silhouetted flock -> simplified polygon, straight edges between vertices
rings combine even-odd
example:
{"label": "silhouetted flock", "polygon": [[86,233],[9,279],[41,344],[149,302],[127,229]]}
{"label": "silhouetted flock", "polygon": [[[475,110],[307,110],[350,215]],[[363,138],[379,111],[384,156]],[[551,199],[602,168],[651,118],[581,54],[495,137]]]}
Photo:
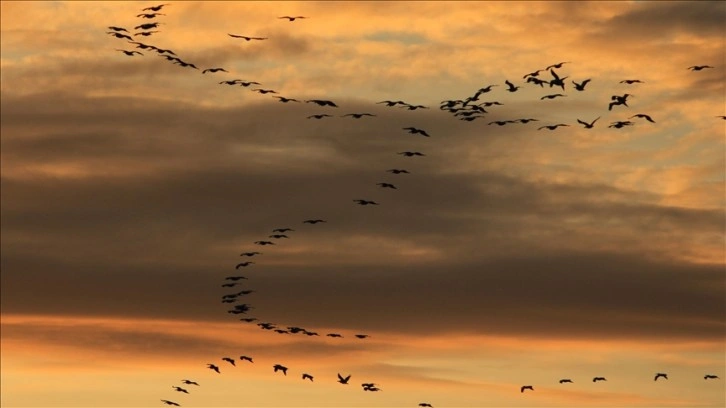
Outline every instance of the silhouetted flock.
{"label": "silhouetted flock", "polygon": [[[485,117],[488,108],[505,105],[498,101],[479,102],[480,97],[493,91],[500,84],[490,84],[479,89],[463,99],[442,101],[438,109],[451,113],[455,118],[470,122]],[[525,84],[551,88],[556,87],[566,93],[566,81],[569,77],[556,72],[571,61],[557,63],[524,75]],[[137,49],[153,51],[168,61],[185,68],[200,70],[195,64],[183,61],[171,50],[135,41],[128,30],[122,27],[110,26],[107,34],[133,45]],[[254,323],[261,329],[282,335],[321,336],[318,332],[295,326],[284,326],[269,322],[261,322],[258,318],[243,316],[239,320],[245,323]],[[234,304],[227,312],[233,315],[246,314],[255,308],[249,303],[240,303],[255,290],[246,289],[221,295],[221,303]],[[289,227],[272,229],[268,240],[257,240],[253,244],[259,246],[277,245],[280,239],[291,239],[286,233],[296,231]],[[250,90],[262,94],[278,94],[275,90],[262,88],[260,82],[240,79],[221,80],[220,85],[248,87],[256,85],[261,87]],[[148,37],[161,31],[156,30],[163,22],[155,22],[136,25],[133,37],[141,36]],[[429,107],[398,100],[375,102],[392,108],[397,107],[412,111]],[[166,15],[158,12],[170,3],[145,8],[136,17],[149,20]],[[631,94],[625,93],[621,95],[613,95],[608,103],[608,112],[619,106],[630,107],[627,103]],[[491,121],[488,125],[526,124],[540,121],[534,118],[518,118],[516,119]],[[242,275],[225,276],[222,288],[233,288],[249,278]],[[236,361],[254,363],[253,357],[243,355],[238,358],[223,356],[219,359],[236,368]],[[303,101],[322,107],[338,108],[337,104],[330,100],[312,99]],[[227,33],[230,38],[248,41],[263,41],[269,38]],[[410,134],[430,138],[428,131],[410,126],[401,129]],[[626,126],[634,126],[636,122],[628,120],[619,120],[611,123],[608,128],[620,129]],[[571,80],[574,89],[582,93],[592,78],[587,78],[578,82]],[[366,112],[340,114],[340,116],[355,119],[377,116]],[[576,122],[586,129],[592,129],[600,117],[588,121],[577,118]],[[222,67],[212,67],[201,70],[201,74],[230,73]],[[552,131],[562,127],[570,127],[565,123],[539,125],[538,130],[546,129]],[[363,391],[373,392],[382,391],[376,383],[361,383]],[[649,114],[637,113],[626,119],[643,119],[650,123],[657,123]],[[359,198],[351,200],[360,206],[379,205],[377,201]],[[517,92],[524,85],[517,85],[505,79],[506,91],[512,93]],[[427,156],[419,151],[404,151],[397,154],[407,158]],[[288,367],[277,363],[271,366],[274,372],[287,376]],[[551,100],[569,96],[562,93],[542,95],[540,101]],[[130,57],[145,55],[137,50],[114,49]],[[317,113],[306,117],[317,120],[337,116],[327,113]],[[276,96],[272,96],[282,103],[302,103],[298,99]],[[399,189],[392,183],[383,181],[375,184],[381,188],[395,190]],[[240,253],[241,257],[252,258],[263,254],[257,250]],[[291,22],[308,18],[304,16],[282,16],[277,18]],[[301,224],[314,225],[327,222],[323,219],[301,220]],[[686,68],[694,72],[715,67],[707,65],[696,65]],[[406,169],[394,168],[385,171],[395,175],[411,173]],[[346,386],[353,375],[342,376],[339,372],[337,381]],[[624,79],[619,84],[630,85],[645,83],[638,79]],[[301,380],[313,382],[315,377],[311,374],[301,371]],[[235,270],[253,265],[253,260],[236,263]],[[180,383],[186,386],[200,386],[195,380],[183,379]],[[521,393],[535,390],[534,385],[524,385],[519,388]],[[325,333],[326,338],[348,338],[339,333]],[[209,362],[207,368],[221,374],[221,367]],[[190,390],[176,385],[171,388],[180,393],[188,394]],[[164,405],[181,406],[176,402],[161,398]],[[668,379],[667,373],[656,373],[654,379]],[[715,374],[705,374],[704,380],[719,379]],[[573,380],[567,378],[559,380],[559,384],[572,384]],[[352,334],[358,340],[370,337],[366,334]],[[433,407],[429,402],[420,402],[418,407]],[[592,382],[608,381],[603,377],[593,377]],[[546,80],[540,74],[549,76]],[[726,116],[717,117],[726,120]]]}

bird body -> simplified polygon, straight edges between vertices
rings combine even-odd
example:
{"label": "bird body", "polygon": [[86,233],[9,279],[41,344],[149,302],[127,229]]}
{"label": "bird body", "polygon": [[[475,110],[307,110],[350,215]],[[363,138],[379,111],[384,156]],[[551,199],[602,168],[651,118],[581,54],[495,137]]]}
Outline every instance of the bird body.
{"label": "bird body", "polygon": [[380,205],[376,202],[371,200],[358,199],[352,200],[360,205]]}
{"label": "bird body", "polygon": [[545,128],[549,130],[554,130],[558,127],[565,126],[570,126],[566,124],[557,124],[555,125],[546,125],[539,128],[537,129],[540,130]]}
{"label": "bird body", "polygon": [[655,122],[649,115],[645,114],[637,114],[630,117],[631,118],[643,118],[652,123],[656,123]]}
{"label": "bird body", "polygon": [[287,19],[291,22],[296,20],[297,19],[304,19],[308,17],[302,16],[280,16],[282,17],[278,17],[278,19]]}
{"label": "bird body", "polygon": [[714,68],[713,66],[705,65],[702,65],[698,66],[692,66],[688,68],[689,70],[694,71],[700,71],[707,68]]}
{"label": "bird body", "polygon": [[713,375],[707,374],[704,376],[704,380],[713,379],[717,379],[720,378],[716,375]]}
{"label": "bird body", "polygon": [[599,117],[589,123],[583,121],[579,119],[577,119],[577,122],[583,125],[586,129],[590,129],[593,128],[595,122],[601,118]]}
{"label": "bird body", "polygon": [[421,156],[425,156],[425,154],[419,152],[403,151],[405,152],[400,152],[396,154],[402,155],[406,157]]}
{"label": "bird body", "polygon": [[254,264],[254,262],[248,261],[244,262],[242,262],[236,265],[235,269],[239,269],[241,267],[246,267],[252,264]]}
{"label": "bird body", "polygon": [[155,12],[159,11],[160,10],[165,6],[171,5],[169,4],[161,4],[161,5],[149,7],[142,9],[142,11],[146,11],[149,10]]}
{"label": "bird body", "polygon": [[574,85],[576,90],[579,91],[584,91],[585,87],[591,80],[592,79],[587,79],[579,83],[572,81],[572,82]]}
{"label": "bird body", "polygon": [[[279,101],[283,103],[294,102],[301,102],[298,100],[293,98],[289,98],[278,96],[273,96],[273,97],[278,99]],[[272,93],[274,93],[273,91]]]}
{"label": "bird body", "polygon": [[282,371],[285,376],[286,376],[287,370],[288,368],[279,364],[276,364],[273,366],[274,372],[281,371]]}
{"label": "bird body", "polygon": [[573,381],[569,379],[563,379],[559,380],[560,385],[561,384],[566,383],[573,383]]}
{"label": "bird body", "polygon": [[320,219],[311,219],[303,221],[303,223],[313,224],[322,223],[320,222],[324,223],[327,221]]}
{"label": "bird body", "polygon": [[369,116],[373,117],[377,115],[374,114],[366,113],[349,113],[351,114],[347,114],[340,116],[343,117],[348,117],[348,116],[358,119],[362,118],[364,116]]}
{"label": "bird body", "polygon": [[228,73],[228,71],[223,68],[207,68],[209,69],[205,69],[201,72],[204,74],[208,72],[214,73],[219,72],[224,72]]}
{"label": "bird body", "polygon": [[312,118],[317,119],[321,119],[325,117],[332,117],[332,115],[324,114],[314,114],[316,115],[311,115],[306,118],[310,119]]}
{"label": "bird body", "polygon": [[235,360],[229,357],[223,357],[222,360],[230,363],[231,365],[236,366],[235,361]]}
{"label": "bird body", "polygon": [[325,106],[338,107],[334,102],[327,100],[320,100],[314,99],[312,100],[307,100],[304,102],[309,103],[314,103],[320,106]]}
{"label": "bird body", "polygon": [[394,184],[383,182],[379,183],[377,183],[377,185],[383,188],[386,188],[397,189]]}
{"label": "bird body", "polygon": [[275,243],[270,241],[255,241],[254,243],[258,245],[264,246],[265,245],[275,245]]}
{"label": "bird body", "polygon": [[190,385],[194,385],[198,386],[200,385],[196,382],[191,380],[186,379],[182,379],[184,380],[180,380],[185,384]]}
{"label": "bird body", "polygon": [[122,52],[126,55],[129,56],[133,56],[134,54],[138,54],[143,56],[143,53],[134,50],[130,51],[119,49],[115,49],[118,51]]}
{"label": "bird body", "polygon": [[189,392],[185,389],[181,387],[176,386],[172,386],[176,391],[181,392],[188,394]]}
{"label": "bird body", "polygon": [[526,390],[529,390],[534,391],[533,386],[529,385],[525,385],[520,388],[520,392],[522,393]]}
{"label": "bird body", "polygon": [[240,256],[244,256],[251,257],[257,255],[261,255],[262,253],[254,251],[255,252],[245,252],[241,254],[240,255]]}
{"label": "bird body", "polygon": [[627,80],[623,80],[619,82],[622,84],[623,83],[627,84],[642,83],[643,83],[643,81],[636,79],[632,80],[628,79]]}
{"label": "bird body", "polygon": [[660,378],[663,378],[667,380],[668,380],[667,374],[665,373],[656,373],[655,378],[654,376],[654,381],[657,381],[659,377]]}
{"label": "bird body", "polygon": [[218,373],[220,373],[219,367],[213,364],[207,364],[207,367],[212,370]]}
{"label": "bird body", "polygon": [[338,382],[342,384],[347,385],[351,377],[351,375],[349,375],[346,377],[342,377],[341,374],[337,373],[338,378]]}
{"label": "bird body", "polygon": [[305,373],[304,374],[303,372],[302,377],[303,380],[308,379],[312,382],[313,382],[313,376],[309,374]]}
{"label": "bird body", "polygon": [[252,37],[240,35],[230,34],[227,35],[233,38],[238,38],[243,39],[247,41],[256,40],[265,40],[269,38],[265,37]]}
{"label": "bird body", "polygon": [[605,377],[594,377],[592,381],[594,382],[601,381],[607,381]]}
{"label": "bird body", "polygon": [[540,98],[540,100],[549,99],[554,99],[558,97],[566,97],[566,95],[560,94],[549,94],[551,95],[546,95]]}
{"label": "bird body", "polygon": [[167,405],[174,406],[181,406],[177,403],[172,401],[161,399],[162,402]]}
{"label": "bird body", "polygon": [[511,92],[515,92],[520,88],[522,87],[518,86],[515,86],[514,84],[507,80],[505,80],[505,83],[508,87],[507,91]]}
{"label": "bird body", "polygon": [[395,174],[410,174],[407,170],[403,169],[390,169],[386,171]]}
{"label": "bird body", "polygon": [[247,361],[251,363],[253,363],[253,358],[248,356],[243,355],[238,358],[242,361]]}

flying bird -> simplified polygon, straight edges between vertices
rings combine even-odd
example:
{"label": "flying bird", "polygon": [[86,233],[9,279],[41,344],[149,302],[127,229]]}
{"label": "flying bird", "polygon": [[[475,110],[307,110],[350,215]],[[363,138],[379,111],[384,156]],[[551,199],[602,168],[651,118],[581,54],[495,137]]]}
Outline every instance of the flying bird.
{"label": "flying bird", "polygon": [[174,406],[181,406],[177,403],[172,401],[161,399],[162,402],[167,405]]}
{"label": "flying bird", "polygon": [[108,31],[110,32],[105,32],[115,37],[121,39],[125,39],[132,40],[134,39],[130,36],[125,34],[123,34],[113,31]]}
{"label": "flying bird", "polygon": [[284,238],[289,239],[289,237],[287,235],[283,234],[274,234],[267,237],[277,239]]}
{"label": "flying bird", "polygon": [[239,269],[241,267],[246,267],[252,264],[254,264],[254,262],[248,261],[244,262],[242,262],[236,265],[235,269]]}
{"label": "flying bird", "polygon": [[278,17],[278,19],[287,19],[291,22],[296,20],[297,19],[304,19],[308,17],[302,16],[280,16],[282,17]]}
{"label": "flying bird", "polygon": [[543,87],[544,84],[549,84],[549,82],[545,80],[541,80],[537,78],[533,77],[529,77],[526,82],[529,83],[533,83],[536,85],[540,85],[538,86]]}
{"label": "flying bird", "polygon": [[518,86],[515,86],[514,84],[507,80],[505,80],[505,83],[508,87],[507,91],[511,92],[515,92],[520,88],[522,87]]}
{"label": "flying bird", "polygon": [[418,152],[405,151],[403,152],[399,152],[396,154],[403,155],[406,157],[421,156],[425,156],[425,154]]}
{"label": "flying bird", "polygon": [[165,24],[164,23],[156,22],[152,23],[146,23],[135,27],[136,30],[142,29],[143,30],[147,30],[151,29],[156,28],[161,24]]}
{"label": "flying bird", "polygon": [[249,86],[254,84],[257,85],[262,85],[258,82],[254,81],[242,81],[238,83],[244,87],[249,87]]}
{"label": "flying bird", "polygon": [[529,390],[534,391],[533,386],[529,385],[525,385],[520,388],[520,392],[522,393],[526,390]]}
{"label": "flying bird", "polygon": [[212,370],[217,371],[215,372],[220,373],[219,367],[213,364],[207,364],[207,367]]}
{"label": "flying bird", "polygon": [[128,32],[128,30],[124,28],[120,27],[113,26],[109,26],[108,29],[118,32]]}
{"label": "flying bird", "polygon": [[185,384],[190,385],[194,385],[198,386],[200,385],[196,382],[191,380],[186,379],[182,379],[184,380],[180,380]]}
{"label": "flying bird", "polygon": [[157,13],[141,13],[143,14],[138,14],[137,17],[140,17],[150,19],[155,18],[155,17],[160,15],[162,16],[166,16],[165,14]]}
{"label": "flying bird", "polygon": [[383,182],[379,183],[377,183],[377,185],[383,188],[386,188],[397,189],[394,184]]}
{"label": "flying bird", "polygon": [[361,118],[364,116],[369,116],[373,117],[377,115],[373,114],[367,113],[349,113],[351,114],[347,114],[340,116],[342,117],[346,117],[350,116],[356,119],[360,119]]}
{"label": "flying bird", "polygon": [[359,199],[353,200],[353,201],[360,205],[364,205],[362,206],[369,205],[379,205],[377,202],[369,200]]}
{"label": "flying bird", "polygon": [[279,364],[276,364],[273,366],[274,372],[277,372],[278,370],[283,372],[283,373],[286,377],[287,370],[288,368],[283,366]]}
{"label": "flying bird", "polygon": [[704,377],[705,380],[712,379],[717,379],[720,378],[716,375],[714,375],[706,374]]}
{"label": "flying bird", "polygon": [[356,334],[355,337],[361,339],[367,338],[371,336],[370,335],[364,334]]}
{"label": "flying bird", "polygon": [[515,123],[515,121],[511,121],[507,120],[508,121],[494,121],[489,123],[488,125],[497,124],[498,126],[502,126],[507,124],[508,123]]}
{"label": "flying bird", "polygon": [[409,171],[408,171],[404,169],[390,169],[386,171],[395,174],[410,174]]}
{"label": "flying bird", "polygon": [[602,377],[594,377],[592,381],[594,382],[601,381],[607,381],[606,378]]}
{"label": "flying bird", "polygon": [[645,114],[637,114],[630,117],[631,118],[643,118],[652,123],[656,123],[655,122],[649,115]]}
{"label": "flying bird", "polygon": [[612,110],[613,106],[621,105],[628,106],[627,103],[627,98],[630,96],[634,96],[630,94],[625,94],[621,96],[615,95],[611,96],[611,101],[613,101],[609,103],[608,111]]}
{"label": "flying bird", "polygon": [[314,99],[312,100],[307,100],[304,102],[309,103],[314,103],[320,106],[325,106],[338,107],[334,102],[327,100],[320,100]]}
{"label": "flying bird", "polygon": [[181,392],[188,394],[189,393],[186,389],[176,386],[172,386],[176,391]]}
{"label": "flying bird", "polygon": [[559,69],[565,64],[568,63],[572,63],[568,61],[569,62],[562,62],[555,64],[549,66],[544,69],[547,70],[551,70],[552,68]]}
{"label": "flying bird", "polygon": [[692,66],[686,69],[688,69],[694,71],[700,71],[707,68],[714,68],[713,66],[705,65],[702,65],[698,66]]}
{"label": "flying bird", "polygon": [[543,71],[545,70],[540,69],[533,72],[526,74],[521,78],[524,79],[528,77],[536,77],[540,74],[538,73]]}
{"label": "flying bird", "polygon": [[570,379],[563,379],[559,380],[560,385],[561,384],[566,383],[572,383],[574,382]]}
{"label": "flying bird", "polygon": [[419,403],[418,406],[420,407],[424,407],[433,408],[433,406],[429,403]]}
{"label": "flying bird", "polygon": [[532,121],[539,121],[538,119],[528,118],[524,118],[522,119],[518,119],[515,121],[513,122],[519,121],[521,123],[526,124]]}
{"label": "flying bird", "polygon": [[430,109],[429,108],[423,105],[414,105],[406,104],[404,103],[402,107],[408,110],[426,109]]}
{"label": "flying bird", "polygon": [[258,320],[259,319],[252,317],[254,318],[241,318],[238,320],[250,323]]}
{"label": "flying bird", "polygon": [[146,11],[149,10],[155,12],[159,11],[165,6],[171,5],[169,4],[161,4],[161,5],[149,7],[142,9],[142,11]]}
{"label": "flying bird", "polygon": [[286,228],[277,228],[272,230],[272,232],[277,232],[284,233],[290,231],[294,231],[294,229],[285,227]]}
{"label": "flying bird", "polygon": [[402,101],[394,101],[386,100],[384,101],[376,102],[376,104],[383,104],[385,103],[387,107],[391,107],[396,105],[399,104],[404,105],[408,105],[406,102]]}
{"label": "flying bird", "polygon": [[159,33],[161,31],[145,31],[147,32],[143,32],[135,33],[134,36],[142,35],[141,36],[147,37],[155,33]]}
{"label": "flying bird", "polygon": [[640,83],[644,83],[644,82],[638,79],[632,79],[634,80],[627,79],[625,80],[620,81],[621,85],[622,83],[629,84]]}
{"label": "flying bird", "polygon": [[201,72],[204,74],[208,72],[214,73],[219,72],[224,72],[228,73],[228,71],[223,68],[207,68],[209,69],[205,69]]}
{"label": "flying bird", "polygon": [[327,337],[336,338],[340,338],[344,337],[340,334],[336,333],[330,333],[326,335]]}
{"label": "flying bird", "polygon": [[138,54],[143,56],[143,53],[134,50],[130,51],[119,49],[115,49],[118,51],[122,52],[126,55],[129,56],[133,56],[134,54]]}
{"label": "flying bird", "polygon": [[579,119],[576,121],[584,126],[584,128],[589,129],[593,128],[595,122],[601,118],[599,117],[589,123],[583,121]]}
{"label": "flying bird", "polygon": [[313,376],[309,374],[305,373],[304,374],[303,372],[302,377],[303,380],[308,379],[312,382],[313,382]]}
{"label": "flying bird", "polygon": [[617,121],[612,123],[607,127],[610,128],[614,128],[618,129],[622,128],[626,126],[632,126],[633,124],[632,122],[628,121]]}
{"label": "flying bird", "polygon": [[558,127],[563,126],[570,126],[566,124],[557,124],[555,125],[546,125],[539,128],[537,129],[540,130],[546,128],[549,130],[554,130]]}
{"label": "flying bird", "polygon": [[549,99],[554,99],[558,97],[566,97],[566,95],[560,94],[549,94],[551,95],[546,95],[540,98],[540,100]]}
{"label": "flying bird", "polygon": [[556,73],[554,70],[550,69],[550,72],[554,79],[553,78],[550,82],[549,80],[549,86],[552,87],[556,85],[561,87],[564,92],[565,89],[565,85],[564,80],[568,78],[569,77],[566,77],[560,78]]}
{"label": "flying bird", "polygon": [[314,224],[327,222],[325,220],[319,219],[311,219],[303,221],[303,223]]}
{"label": "flying bird", "polygon": [[243,279],[249,279],[243,276],[229,276],[224,279],[226,280],[237,281]]}
{"label": "flying bird", "polygon": [[247,361],[251,363],[255,363],[253,362],[253,358],[245,355],[241,355],[243,356],[240,356],[240,360],[243,361]]}
{"label": "flying bird", "polygon": [[[293,102],[300,102],[299,100],[292,98],[287,98],[279,96],[273,96],[274,98],[278,98],[280,102],[284,103]],[[274,91],[271,93],[275,93]]]}
{"label": "flying bird", "polygon": [[587,79],[579,83],[578,83],[573,80],[572,82],[574,85],[576,90],[579,91],[584,91],[585,87],[591,80],[592,79]]}
{"label": "flying bird", "polygon": [[258,245],[264,246],[265,245],[275,245],[275,243],[270,241],[255,241],[254,243]]}
{"label": "flying bird", "polygon": [[253,252],[244,252],[240,254],[240,256],[244,256],[251,257],[257,255],[261,255],[262,253],[255,251]]}
{"label": "flying bird", "polygon": [[349,375],[346,377],[345,378],[341,376],[342,375],[338,373],[338,382],[342,384],[346,384],[347,386],[349,379],[350,381],[351,375]]}
{"label": "flying bird", "polygon": [[243,39],[247,41],[256,40],[265,40],[269,38],[265,37],[252,37],[240,35],[230,34],[228,32],[228,36],[235,38],[239,38]]}
{"label": "flying bird", "polygon": [[235,361],[235,360],[229,357],[223,357],[222,360],[230,363],[231,365],[236,366]]}
{"label": "flying bird", "polygon": [[659,377],[660,379],[661,377],[667,380],[668,380],[667,374],[665,373],[656,373],[655,378],[654,376],[654,381],[657,381]]}
{"label": "flying bird", "polygon": [[401,129],[406,130],[411,134],[421,134],[421,135],[426,137],[430,137],[430,136],[425,130],[416,128],[414,127],[406,127]]}
{"label": "flying bird", "polygon": [[321,119],[325,117],[332,117],[332,115],[326,114],[314,114],[316,115],[311,115],[306,118],[310,119],[312,118],[317,119]]}

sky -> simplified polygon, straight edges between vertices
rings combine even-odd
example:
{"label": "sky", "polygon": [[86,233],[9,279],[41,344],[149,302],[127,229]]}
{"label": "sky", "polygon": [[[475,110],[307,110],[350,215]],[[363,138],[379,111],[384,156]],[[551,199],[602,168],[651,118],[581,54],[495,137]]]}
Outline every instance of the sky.
{"label": "sky", "polygon": [[[189,407],[415,407],[424,402],[436,407],[723,407],[726,403],[726,185],[726,82],[726,2],[169,2],[151,21],[136,16],[151,2],[0,2],[1,371],[2,407],[158,407],[165,399]],[[487,85],[496,85],[470,104],[498,101],[476,120],[464,121],[439,107],[445,100],[465,100]],[[180,66],[107,33],[110,26],[126,27],[135,41],[169,50],[201,69]],[[524,75],[560,62],[566,89],[525,83]],[[244,289],[255,290],[241,301],[255,307],[245,315],[231,315],[220,297]],[[242,317],[319,332],[320,336],[277,333],[238,320]],[[333,100],[338,107],[280,101],[274,97]],[[134,36],[136,25],[162,22],[151,37]],[[388,99],[428,107],[414,110],[378,103]],[[218,83],[235,79],[260,82],[247,88]],[[220,287],[236,274],[249,278],[233,288]],[[612,96],[627,94],[627,104],[608,108]],[[292,228],[285,238],[268,238],[275,228]],[[374,382],[381,392],[363,392],[362,382]],[[406,126],[424,129],[430,137],[407,133]],[[337,384],[337,374],[351,375],[350,385]],[[633,126],[613,129],[612,122],[630,120]],[[273,372],[274,363],[289,367],[287,375]],[[538,119],[528,123],[492,123],[522,118]],[[227,34],[268,38],[248,42]],[[425,157],[403,157],[403,151],[421,151]],[[263,252],[251,259],[239,256],[246,250]],[[571,83],[592,79],[580,92]],[[356,205],[356,199],[372,200],[380,205]],[[577,122],[599,119],[590,130]],[[220,375],[206,368],[208,362],[220,366]],[[314,375],[314,383],[301,380],[302,372]],[[262,95],[252,89],[273,89],[278,93]],[[255,246],[258,240],[272,240],[277,245]],[[521,88],[508,93],[505,79]],[[308,17],[291,21],[277,18],[284,15]],[[304,224],[305,219],[325,219],[326,223]],[[142,51],[129,57],[116,49]],[[217,66],[229,72],[201,73]],[[354,119],[350,112],[376,115]],[[256,263],[235,270],[244,259]],[[234,368],[221,357],[237,358]],[[661,371],[669,380],[652,380]],[[541,126],[567,124],[552,131]],[[546,69],[538,78],[553,79]]]}

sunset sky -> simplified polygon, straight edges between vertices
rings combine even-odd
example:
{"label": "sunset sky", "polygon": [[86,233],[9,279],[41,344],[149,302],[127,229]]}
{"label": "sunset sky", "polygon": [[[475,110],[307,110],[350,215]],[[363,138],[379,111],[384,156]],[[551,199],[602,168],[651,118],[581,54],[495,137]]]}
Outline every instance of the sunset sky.
{"label": "sunset sky", "polygon": [[[6,407],[161,407],[163,398],[187,407],[415,407],[424,401],[438,407],[726,407],[726,127],[726,2],[170,2],[154,20],[136,17],[148,2],[2,2],[0,11],[1,171],[1,406]],[[106,33],[109,26],[133,27],[153,21],[162,22],[155,34],[133,40],[170,50],[201,70],[182,67]],[[489,84],[497,84],[475,102],[498,101],[483,117],[469,123],[438,107],[445,100],[465,99]],[[565,90],[526,83],[523,75],[560,62],[559,75],[567,77]],[[243,300],[255,308],[245,316],[229,314],[220,297],[244,289],[256,290]],[[322,335],[280,334],[237,320],[252,316],[281,327],[299,326]],[[339,108],[289,102],[251,91],[270,88],[287,98],[333,100]],[[376,103],[397,99],[430,108],[413,110]],[[626,105],[607,109],[612,95],[632,94]],[[218,83],[232,78],[261,82],[248,88]],[[293,227],[288,239],[268,239],[274,228]],[[220,287],[233,274],[250,278],[234,288]],[[269,38],[260,42],[231,38],[227,33]],[[375,382],[381,392],[362,392],[362,382]],[[348,386],[336,383],[337,373],[353,375]],[[521,118],[537,118],[531,123],[488,124]],[[405,127],[423,128],[431,137],[406,133]],[[286,377],[271,370],[277,363],[290,367]],[[376,200],[379,206],[356,206],[354,199]],[[628,120],[634,125],[609,129],[611,122]],[[576,123],[601,117],[590,130]],[[239,257],[244,250],[264,253],[251,259]],[[402,151],[423,151],[424,157],[403,157]],[[235,265],[246,259],[256,263],[235,272]],[[592,79],[581,93],[571,84]],[[317,217],[328,222],[313,225],[301,221]],[[302,372],[316,376],[313,383],[301,381]],[[201,386],[182,385],[180,379],[195,379]],[[668,380],[653,381],[656,372],[668,373]],[[259,247],[257,240],[272,240],[278,245]],[[508,93],[505,79],[522,88]],[[290,23],[278,16],[308,16]],[[539,98],[558,92],[567,96],[549,100]],[[252,364],[238,360],[240,354],[255,357]],[[353,120],[347,113],[376,114]],[[397,190],[378,187],[380,182],[394,183]],[[230,72],[200,73],[219,66]],[[221,374],[208,370],[207,363],[219,365]],[[316,120],[307,116],[326,113],[334,116]],[[129,57],[115,49],[142,51]],[[540,126],[568,124],[550,132]],[[238,358],[235,368],[220,358]],[[655,123],[631,116],[649,114]]]}

